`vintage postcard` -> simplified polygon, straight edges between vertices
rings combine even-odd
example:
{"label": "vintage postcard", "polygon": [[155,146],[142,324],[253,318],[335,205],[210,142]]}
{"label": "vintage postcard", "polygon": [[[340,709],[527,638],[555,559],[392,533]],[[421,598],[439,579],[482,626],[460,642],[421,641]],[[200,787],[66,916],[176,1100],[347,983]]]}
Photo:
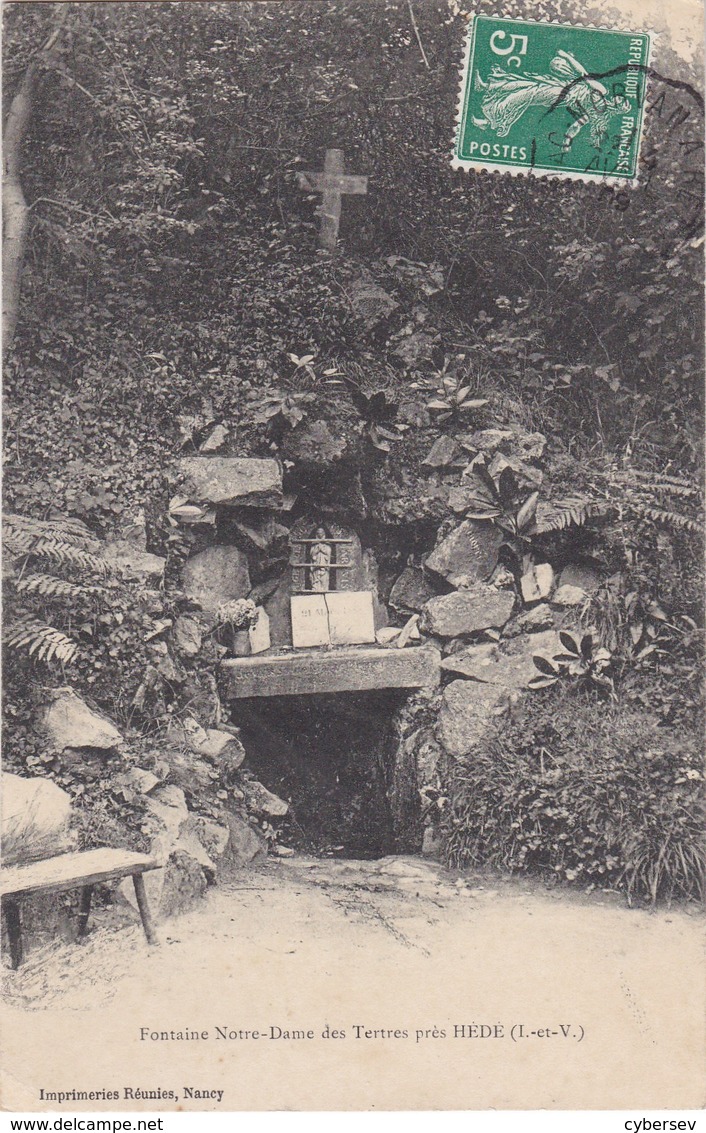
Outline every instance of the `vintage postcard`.
{"label": "vintage postcard", "polygon": [[690,1109],[704,1106],[703,387],[703,11],[697,0],[507,0],[281,0],[27,3],[4,4],[3,346],[4,382],[2,905],[2,1109],[11,1113],[304,1111]]}

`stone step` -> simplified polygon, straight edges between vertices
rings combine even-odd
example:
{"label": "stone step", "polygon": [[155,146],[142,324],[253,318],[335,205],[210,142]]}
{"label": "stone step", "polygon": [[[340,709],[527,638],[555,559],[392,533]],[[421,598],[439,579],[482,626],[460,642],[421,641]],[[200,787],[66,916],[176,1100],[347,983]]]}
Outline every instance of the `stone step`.
{"label": "stone step", "polygon": [[393,688],[435,687],[439,684],[441,654],[432,645],[399,650],[376,647],[352,647],[294,653],[261,655],[225,660],[221,665],[221,693],[224,700],[234,700],[239,698],[313,694]]}

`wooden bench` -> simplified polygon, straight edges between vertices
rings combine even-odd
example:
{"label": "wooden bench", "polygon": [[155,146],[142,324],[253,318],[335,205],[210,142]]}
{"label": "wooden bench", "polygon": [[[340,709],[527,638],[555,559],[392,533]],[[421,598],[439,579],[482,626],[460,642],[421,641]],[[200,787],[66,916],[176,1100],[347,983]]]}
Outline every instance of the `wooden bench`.
{"label": "wooden bench", "polygon": [[132,876],[137,904],[148,943],[154,944],[158,942],[145,890],[143,873],[160,867],[158,863],[143,854],[114,848],[104,848],[80,852],[68,853],[24,865],[4,867],[0,870],[0,894],[7,927],[12,967],[17,968],[23,960],[23,947],[19,899],[42,892],[60,893],[81,887],[78,936],[82,937],[86,934],[94,885]]}

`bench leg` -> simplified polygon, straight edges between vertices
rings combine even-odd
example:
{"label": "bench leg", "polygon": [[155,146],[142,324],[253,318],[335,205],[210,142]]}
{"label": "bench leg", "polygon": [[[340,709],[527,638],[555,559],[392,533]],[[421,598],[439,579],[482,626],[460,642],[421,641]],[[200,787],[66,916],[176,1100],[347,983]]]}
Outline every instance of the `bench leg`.
{"label": "bench leg", "polygon": [[81,939],[85,937],[87,933],[89,916],[90,916],[93,888],[92,884],[82,887],[78,923],[77,939]]}
{"label": "bench leg", "polygon": [[17,902],[6,898],[2,905],[5,916],[10,947],[11,965],[13,969],[17,969],[23,961],[23,944],[22,940],[20,910]]}
{"label": "bench leg", "polygon": [[136,898],[144,930],[148,943],[153,944],[157,944],[158,940],[151,914],[145,888],[143,875],[137,873],[133,875],[133,880]]}

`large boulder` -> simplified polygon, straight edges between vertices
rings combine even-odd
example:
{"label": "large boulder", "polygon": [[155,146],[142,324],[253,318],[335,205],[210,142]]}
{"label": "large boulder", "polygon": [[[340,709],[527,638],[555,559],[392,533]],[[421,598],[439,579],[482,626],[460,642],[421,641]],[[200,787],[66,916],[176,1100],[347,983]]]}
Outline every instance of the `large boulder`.
{"label": "large boulder", "polygon": [[494,645],[475,645],[447,657],[442,663],[443,670],[481,682],[499,685],[509,689],[521,689],[527,687],[529,680],[539,673],[533,661],[535,655],[551,656],[561,650],[561,645],[557,632],[550,630],[536,633],[528,637],[519,637],[503,644],[502,649]]}
{"label": "large boulder", "polygon": [[184,590],[191,599],[197,602],[207,614],[213,616],[220,604],[229,600],[245,597],[251,588],[247,558],[237,547],[229,545],[206,547],[206,549],[188,559],[183,568],[182,579]]}
{"label": "large boulder", "polygon": [[2,773],[2,815],[1,824],[3,863],[7,866],[25,863],[50,857],[73,850],[75,846],[75,839],[69,828],[71,813],[71,800],[69,795],[50,780],[42,778],[23,778],[10,773]]}
{"label": "large boulder", "polygon": [[229,829],[229,839],[222,860],[222,867],[225,871],[241,869],[259,859],[265,859],[267,852],[267,844],[265,838],[243,817],[234,813],[226,816],[225,821]]}
{"label": "large boulder", "polygon": [[501,686],[457,679],[447,686],[443,694],[437,734],[448,755],[462,757],[470,754],[480,741],[486,730],[496,715],[498,707],[506,701],[507,690]]}
{"label": "large boulder", "polygon": [[158,585],[162,582],[166,563],[165,558],[147,552],[133,542],[126,540],[116,540],[106,544],[100,553],[113,570],[127,580],[138,581],[144,584]]}
{"label": "large boulder", "polygon": [[[174,847],[162,868],[149,871],[143,875],[148,900],[153,914],[161,919],[185,911],[203,896],[208,884],[207,877],[202,863],[185,848]],[[120,884],[120,894],[132,907],[137,908],[132,882],[127,879]]]}
{"label": "large boulder", "polygon": [[425,604],[423,613],[424,627],[430,633],[445,638],[467,635],[493,627],[502,627],[510,617],[515,601],[512,593],[481,584],[477,584],[472,589],[433,598]]}
{"label": "large boulder", "polygon": [[37,731],[44,735],[50,747],[59,752],[65,749],[95,748],[105,750],[112,749],[123,743],[123,737],[111,721],[94,711],[71,689],[67,687],[53,690],[50,702],[39,710],[37,722]]}
{"label": "large boulder", "polygon": [[467,588],[490,577],[497,564],[499,550],[503,539],[503,532],[489,521],[466,520],[440,542],[426,560],[426,568],[443,577],[454,587]]}
{"label": "large boulder", "polygon": [[390,606],[400,613],[407,614],[421,611],[427,601],[436,595],[436,591],[428,578],[419,567],[408,566],[396,580],[390,593],[389,600]]}
{"label": "large boulder", "polygon": [[[184,791],[173,785],[157,787],[146,799],[148,819],[153,831],[149,855],[161,865],[159,869],[148,871],[144,876],[145,887],[150,905],[157,916],[166,917],[185,910],[203,895],[208,883],[215,878],[216,864],[203,843],[199,821],[188,812]],[[127,879],[119,886],[123,898],[134,907],[136,903],[132,883]]]}
{"label": "large boulder", "polygon": [[185,614],[177,617],[171,631],[172,640],[178,653],[185,657],[195,657],[200,651],[202,645],[203,635],[199,619],[191,615]]}
{"label": "large boulder", "polygon": [[264,787],[259,781],[252,779],[243,779],[239,787],[243,792],[246,804],[249,811],[257,815],[269,817],[281,817],[287,814],[289,807],[288,803]]}
{"label": "large boulder", "polygon": [[220,457],[187,457],[178,462],[177,473],[184,492],[192,502],[200,504],[266,508],[282,508],[282,472],[279,463],[272,459]]}

